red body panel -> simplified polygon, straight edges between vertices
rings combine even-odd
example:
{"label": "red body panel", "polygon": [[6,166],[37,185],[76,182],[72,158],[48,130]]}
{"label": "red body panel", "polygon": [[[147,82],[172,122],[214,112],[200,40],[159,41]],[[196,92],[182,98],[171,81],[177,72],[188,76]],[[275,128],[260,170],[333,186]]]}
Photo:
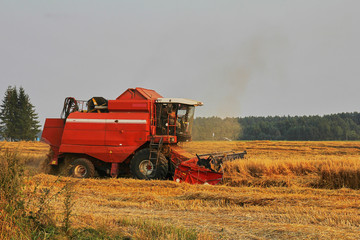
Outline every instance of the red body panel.
{"label": "red body panel", "polygon": [[63,134],[64,124],[64,119],[46,119],[44,127],[42,134],[41,140],[46,143],[50,145],[53,154],[51,162],[51,164],[58,164],[59,148],[61,144],[61,138]]}
{"label": "red body panel", "polygon": [[59,147],[61,143],[61,137],[63,133],[64,125],[64,119],[60,119],[54,118],[55,119],[48,118],[50,119],[46,119],[42,135],[41,140],[46,143],[52,146]]}
{"label": "red body panel", "polygon": [[148,112],[150,108],[151,101],[137,100],[122,100],[124,101],[116,100],[109,100],[108,103],[108,107],[109,111],[113,112],[114,111],[143,111]]}
{"label": "red body panel", "polygon": [[129,89],[127,90],[116,99],[117,100],[130,100],[128,99],[137,100],[142,100],[146,99],[151,100],[155,100],[158,98],[162,98],[162,96],[155,91],[150,89],[138,88],[134,89]]}
{"label": "red body panel", "polygon": [[[54,160],[51,164],[57,164],[57,157],[62,154],[69,153],[85,154],[93,157],[105,162],[120,163],[125,161],[138,149],[150,140],[150,136],[154,134],[154,125],[151,129],[151,124],[155,123],[152,118],[154,113],[154,101],[161,96],[153,90],[139,88],[134,89],[128,89],[115,100],[108,100],[108,112],[74,112],[69,115],[66,120],[62,119],[46,119],[42,136],[43,141],[51,145],[54,155]],[[153,128],[153,132],[149,131]]]}
{"label": "red body panel", "polygon": [[147,142],[150,134],[150,114],[147,112],[121,112],[99,113],[88,113],[74,112],[67,118],[61,142],[60,153],[83,153],[94,157],[106,162],[123,162],[141,146]]}

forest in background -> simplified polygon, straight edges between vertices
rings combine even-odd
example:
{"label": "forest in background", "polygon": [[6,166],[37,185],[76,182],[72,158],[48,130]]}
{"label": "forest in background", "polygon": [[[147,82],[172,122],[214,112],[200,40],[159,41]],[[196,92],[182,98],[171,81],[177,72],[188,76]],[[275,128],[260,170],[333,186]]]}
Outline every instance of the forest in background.
{"label": "forest in background", "polygon": [[209,117],[199,117],[194,120],[193,133],[193,140],[307,140],[311,141],[342,140],[360,140],[360,113],[356,112],[350,113],[343,113],[320,116],[281,116],[229,118]]}

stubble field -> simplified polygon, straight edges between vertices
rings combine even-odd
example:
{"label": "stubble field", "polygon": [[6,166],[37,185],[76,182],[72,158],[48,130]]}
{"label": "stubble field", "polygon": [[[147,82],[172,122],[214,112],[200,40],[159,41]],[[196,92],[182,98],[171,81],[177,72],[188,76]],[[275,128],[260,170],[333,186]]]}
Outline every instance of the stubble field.
{"label": "stubble field", "polygon": [[[169,226],[194,231],[196,239],[359,239],[360,229],[360,142],[294,142],[252,141],[250,142],[196,142],[186,143],[181,146],[192,154],[234,150],[239,151],[247,150],[248,154],[245,159],[226,163],[224,167],[224,180],[222,185],[214,186],[181,184],[171,181],[146,181],[122,178],[114,179],[77,179],[47,175],[39,172],[40,163],[46,156],[49,147],[42,143],[25,142],[19,143],[2,143],[2,149],[17,149],[28,166],[25,193],[31,194],[36,189],[49,189],[55,194],[61,191],[66,186],[71,189],[73,202],[71,219],[72,229],[83,228],[106,229],[110,232],[121,232],[134,239],[152,239],[143,231],[139,231],[139,226],[150,228]],[[50,200],[52,216],[60,222],[64,211],[64,194],[58,194]],[[170,233],[163,238],[180,238]]]}

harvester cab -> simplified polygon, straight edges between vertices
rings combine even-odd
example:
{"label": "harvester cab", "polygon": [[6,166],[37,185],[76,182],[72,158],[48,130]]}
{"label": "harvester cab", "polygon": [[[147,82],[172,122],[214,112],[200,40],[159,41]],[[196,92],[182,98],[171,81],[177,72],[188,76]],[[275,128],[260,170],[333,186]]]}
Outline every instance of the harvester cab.
{"label": "harvester cab", "polygon": [[193,125],[195,106],[202,106],[204,103],[188,99],[176,98],[160,98],[156,100],[156,135],[167,135],[176,136],[177,142],[191,141],[192,125]]}

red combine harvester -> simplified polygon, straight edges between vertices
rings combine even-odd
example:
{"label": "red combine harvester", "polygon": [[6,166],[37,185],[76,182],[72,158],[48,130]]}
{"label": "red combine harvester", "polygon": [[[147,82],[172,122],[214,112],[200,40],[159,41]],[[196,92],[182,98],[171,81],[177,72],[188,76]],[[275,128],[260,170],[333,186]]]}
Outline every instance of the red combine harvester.
{"label": "red combine harvester", "polygon": [[49,144],[52,152],[49,156],[50,174],[61,174],[81,178],[86,178],[98,175],[109,175],[113,177],[130,172],[134,178],[143,179],[161,179],[172,178],[178,182],[217,184],[222,180],[221,165],[223,161],[238,158],[243,158],[246,152],[236,153],[221,153],[198,155],[194,157],[177,146],[177,142],[191,141],[191,131],[193,122],[195,106],[201,106],[202,102],[179,98],[164,98],[152,89],[136,88],[127,90],[114,100],[107,100],[102,97],[94,97],[87,101],[80,101],[70,97],[65,99],[63,110],[60,118],[46,119],[42,135],[42,141]]}

